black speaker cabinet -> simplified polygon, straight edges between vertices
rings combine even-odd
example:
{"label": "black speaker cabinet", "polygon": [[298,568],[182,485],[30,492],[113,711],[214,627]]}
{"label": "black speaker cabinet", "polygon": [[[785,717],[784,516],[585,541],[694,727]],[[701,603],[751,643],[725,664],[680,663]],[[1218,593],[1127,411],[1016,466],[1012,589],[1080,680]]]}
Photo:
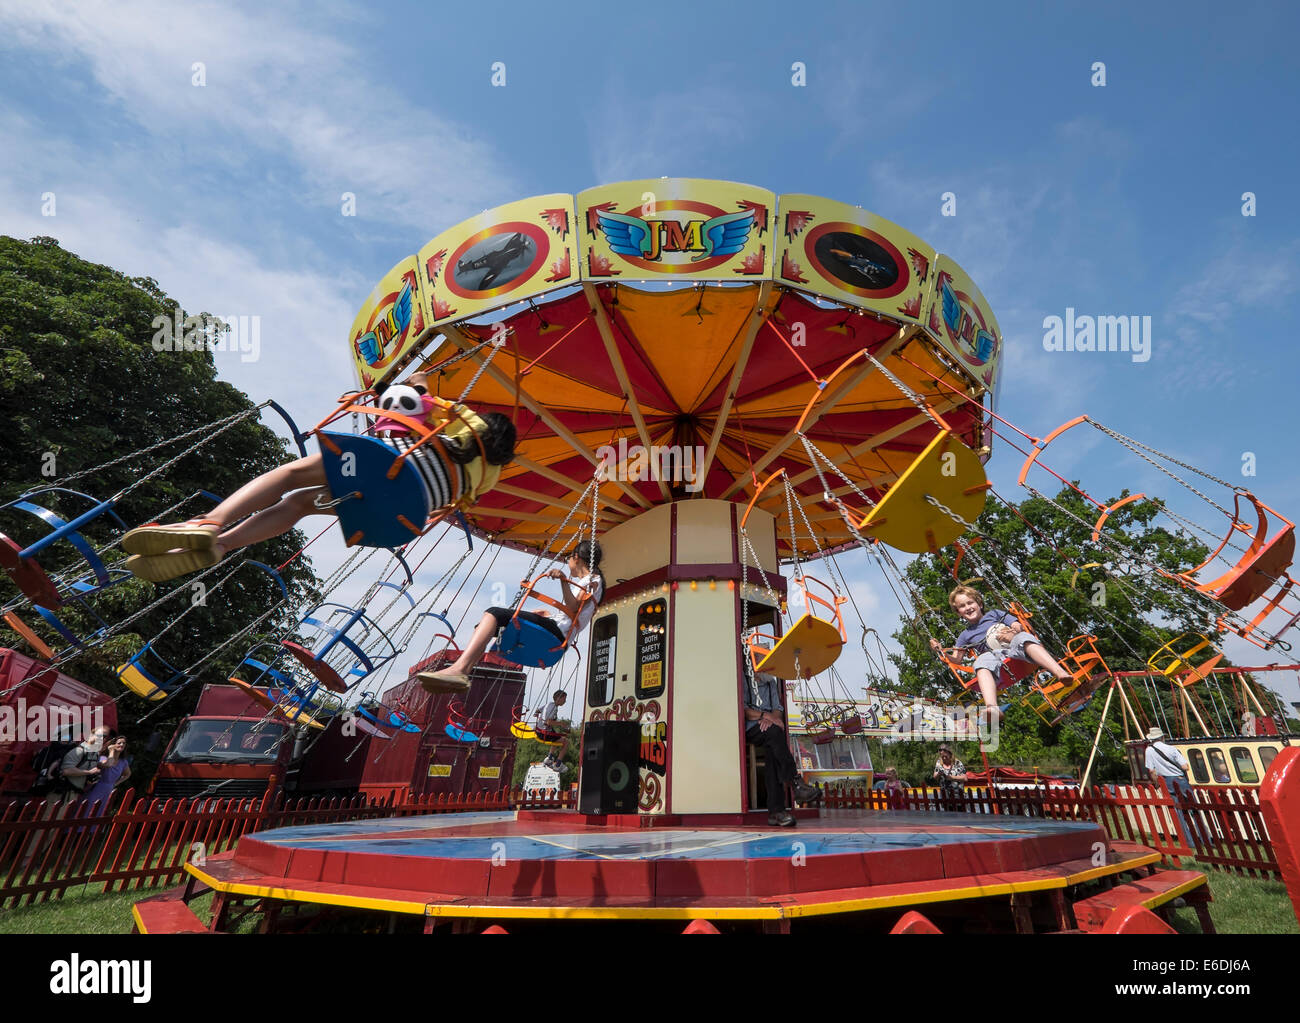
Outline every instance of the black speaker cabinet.
{"label": "black speaker cabinet", "polygon": [[588,723],[584,729],[581,771],[579,785],[579,811],[586,814],[638,813],[640,726],[637,721],[600,721]]}

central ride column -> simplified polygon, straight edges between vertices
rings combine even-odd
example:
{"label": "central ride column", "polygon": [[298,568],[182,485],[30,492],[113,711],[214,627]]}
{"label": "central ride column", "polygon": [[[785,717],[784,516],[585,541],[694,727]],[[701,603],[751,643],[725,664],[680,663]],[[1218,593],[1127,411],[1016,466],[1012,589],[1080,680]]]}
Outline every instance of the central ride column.
{"label": "central ride column", "polygon": [[[785,586],[777,564],[775,519],[759,509],[752,511],[745,528],[759,563],[742,571],[738,523],[745,509],[729,501],[684,500],[653,508],[601,535],[606,596],[592,621],[584,693],[584,722],[625,721],[640,724],[639,750],[634,772],[616,765],[606,771],[612,785],[637,774],[636,810],[641,814],[737,814],[747,809],[746,753],[743,730],[742,581],[747,574],[748,625],[772,625],[778,614],[768,587],[782,600]],[[594,775],[581,780],[584,792],[602,779]],[[584,771],[595,770],[584,754]]]}

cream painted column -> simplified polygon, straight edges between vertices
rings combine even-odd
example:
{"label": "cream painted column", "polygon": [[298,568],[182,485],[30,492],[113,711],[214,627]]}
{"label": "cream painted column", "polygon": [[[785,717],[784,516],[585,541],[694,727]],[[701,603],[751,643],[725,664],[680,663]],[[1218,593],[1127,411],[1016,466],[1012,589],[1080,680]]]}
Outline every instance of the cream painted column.
{"label": "cream painted column", "polygon": [[[637,720],[642,723],[640,806],[641,813],[733,813],[743,810],[745,761],[742,726],[742,663],[740,659],[740,544],[737,527],[744,508],[721,500],[694,500],[659,506],[601,535],[608,596],[593,620],[586,663],[585,720]],[[763,571],[780,592],[774,518],[755,509],[746,527]],[[748,568],[750,602],[770,602],[757,566]]]}

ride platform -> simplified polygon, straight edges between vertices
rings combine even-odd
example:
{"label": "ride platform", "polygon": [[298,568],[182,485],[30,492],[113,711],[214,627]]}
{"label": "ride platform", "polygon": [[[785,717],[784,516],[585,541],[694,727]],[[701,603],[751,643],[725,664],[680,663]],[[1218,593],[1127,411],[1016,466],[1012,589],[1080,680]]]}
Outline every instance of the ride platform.
{"label": "ride platform", "polygon": [[[234,851],[188,866],[191,898],[197,882],[218,892],[211,928],[223,930],[236,906],[261,910],[270,930],[286,910],[296,916],[311,906],[422,918],[423,928],[476,932],[493,925],[517,929],[530,922],[581,921],[682,927],[700,921],[740,930],[789,931],[792,925],[852,919],[868,929],[888,930],[906,911],[921,908],[947,932],[963,930],[1065,931],[1096,927],[1097,902],[1086,920],[1076,920],[1072,906],[1097,888],[1114,891],[1133,887],[1120,874],[1150,875],[1159,854],[1140,846],[1110,842],[1097,824],[992,815],[976,821],[967,813],[840,810],[804,813],[797,828],[769,827],[763,815],[696,815],[665,823],[649,818],[589,818],[572,811],[522,811],[436,815],[286,828],[244,836]],[[1195,890],[1208,902],[1204,876],[1179,874],[1174,885],[1162,885],[1159,875],[1141,877],[1144,887],[1134,900],[1151,909]]]}

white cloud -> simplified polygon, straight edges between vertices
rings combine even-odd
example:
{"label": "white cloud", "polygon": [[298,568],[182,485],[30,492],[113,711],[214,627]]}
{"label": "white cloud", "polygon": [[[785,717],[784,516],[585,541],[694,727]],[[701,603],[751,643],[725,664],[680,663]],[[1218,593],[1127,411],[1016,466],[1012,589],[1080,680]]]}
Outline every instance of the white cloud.
{"label": "white cloud", "polygon": [[[741,143],[759,123],[757,119],[747,127],[744,120],[746,109],[743,94],[724,86],[704,85],[679,92],[632,92],[608,82],[599,93],[600,100],[589,104],[586,119],[595,184],[659,177],[709,177],[716,168],[712,155]],[[709,140],[702,150],[701,140]]]}
{"label": "white cloud", "polygon": [[[313,22],[270,7],[172,3],[140,0],[120,3],[82,2],[67,6],[0,3],[0,22],[13,44],[87,70],[118,110],[156,138],[156,156],[166,162],[170,150],[191,160],[195,147],[203,147],[203,160],[240,164],[250,148],[293,161],[310,203],[337,209],[342,191],[356,192],[360,215],[393,223],[451,224],[516,192],[507,176],[498,172],[493,147],[398,91],[370,79],[362,55],[338,39],[310,27]],[[192,66],[203,63],[206,85],[194,87]]]}

